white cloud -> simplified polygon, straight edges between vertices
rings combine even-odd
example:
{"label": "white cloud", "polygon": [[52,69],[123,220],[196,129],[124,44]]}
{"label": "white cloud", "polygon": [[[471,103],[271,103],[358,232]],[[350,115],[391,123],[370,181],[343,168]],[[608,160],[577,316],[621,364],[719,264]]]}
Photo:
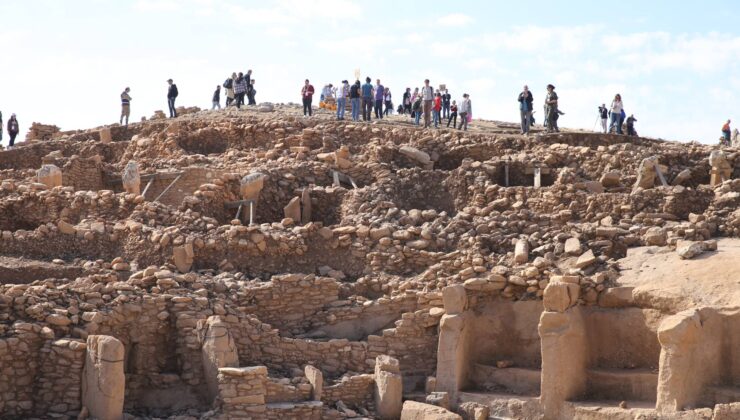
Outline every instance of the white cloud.
{"label": "white cloud", "polygon": [[459,13],[453,13],[441,17],[436,21],[439,25],[452,27],[457,26],[464,26],[472,23],[474,19],[470,16],[465,14]]}

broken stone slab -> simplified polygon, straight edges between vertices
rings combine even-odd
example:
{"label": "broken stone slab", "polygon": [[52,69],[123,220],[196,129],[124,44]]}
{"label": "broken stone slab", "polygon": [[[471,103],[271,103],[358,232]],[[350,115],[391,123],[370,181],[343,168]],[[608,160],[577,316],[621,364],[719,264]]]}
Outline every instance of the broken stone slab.
{"label": "broken stone slab", "polygon": [[192,243],[187,243],[181,246],[173,247],[173,257],[174,263],[177,268],[181,273],[185,273],[189,272],[192,266],[194,259],[194,252]]}
{"label": "broken stone slab", "polygon": [[565,240],[564,251],[565,253],[571,255],[580,255],[582,250],[581,242],[578,238],[572,237]]}
{"label": "broken stone slab", "polygon": [[677,246],[676,251],[681,259],[691,259],[699,255],[704,252],[704,245],[700,242],[691,242],[681,241]]}
{"label": "broken stone slab", "polygon": [[224,368],[239,368],[239,362],[236,344],[227,327],[220,316],[211,316],[204,322],[200,320],[199,330],[199,334],[201,341],[201,356],[206,383],[211,401],[215,399],[218,395],[219,390],[218,385],[218,379],[219,369]]}
{"label": "broken stone slab", "polygon": [[51,164],[44,164],[37,172],[37,178],[38,182],[45,185],[49,188],[51,188],[62,185],[62,170],[55,165]]}
{"label": "broken stone slab", "polygon": [[609,308],[621,308],[633,306],[634,303],[633,294],[634,287],[612,287],[604,290],[600,295],[598,301],[599,306]]}
{"label": "broken stone slab", "polygon": [[579,269],[587,267],[596,262],[596,258],[592,250],[588,248],[588,250],[578,257],[575,263],[575,267]]}
{"label": "broken stone slab", "polygon": [[691,171],[688,169],[684,169],[676,175],[676,176],[671,183],[671,185],[675,186],[684,184],[686,182],[691,179]]}
{"label": "broken stone slab", "polygon": [[425,398],[426,403],[432,405],[440,407],[449,410],[450,406],[449,395],[447,392],[433,392],[429,394]]}
{"label": "broken stone slab", "polygon": [[376,358],[374,375],[375,385],[374,395],[377,417],[380,419],[396,419],[401,415],[403,391],[403,384],[398,360],[386,355],[381,355]]}
{"label": "broken stone slab", "polygon": [[284,217],[292,219],[296,223],[301,221],[301,197],[294,197],[284,208]]}
{"label": "broken stone slab", "polygon": [[461,416],[446,409],[440,407],[411,400],[408,400],[403,403],[400,420],[462,420]]}
{"label": "broken stone slab", "polygon": [[459,284],[448,286],[443,288],[442,293],[443,303],[445,310],[448,315],[453,315],[462,313],[464,311],[467,304],[467,294],[464,286]]}
{"label": "broken stone slab", "polygon": [[106,127],[99,130],[99,134],[100,142],[103,143],[108,143],[112,142],[112,136],[111,129],[107,127]]}
{"label": "broken stone slab", "polygon": [[243,200],[254,200],[256,204],[261,191],[264,185],[264,180],[268,177],[264,174],[259,172],[253,172],[243,177],[240,181],[240,194]]}
{"label": "broken stone slab", "polygon": [[82,377],[82,405],[87,408],[91,417],[102,419],[118,420],[123,419],[123,407],[125,387],[124,362],[124,346],[119,340],[111,336],[99,335],[89,335],[86,342],[87,346],[87,352]]}
{"label": "broken stone slab", "polygon": [[569,308],[576,305],[580,296],[580,287],[578,284],[558,282],[553,282],[551,281],[545,289],[543,297],[543,304],[546,311],[560,312],[564,312]]}
{"label": "broken stone slab", "polygon": [[320,401],[323,393],[323,373],[318,369],[310,365],[306,365],[304,369],[304,373],[309,382],[312,386],[312,399],[315,401]]}
{"label": "broken stone slab", "polygon": [[520,239],[515,243],[514,257],[515,263],[520,264],[527,263],[529,256],[529,245],[527,239]]}
{"label": "broken stone slab", "polygon": [[656,172],[656,165],[658,165],[658,156],[652,156],[642,160],[639,166],[638,171],[638,176],[634,186],[635,189],[639,187],[639,188],[648,189],[653,188],[655,182]]}
{"label": "broken stone slab", "polygon": [[138,165],[135,161],[129,161],[123,171],[122,176],[122,182],[124,190],[128,193],[139,195],[140,193],[140,175]]}
{"label": "broken stone slab", "polygon": [[603,174],[599,181],[603,187],[607,188],[618,187],[622,184],[620,183],[621,175],[620,171],[617,170],[613,170]]}
{"label": "broken stone slab", "polygon": [[405,156],[417,162],[425,169],[433,169],[433,162],[428,154],[413,147],[409,146],[403,146],[399,148],[399,152]]}

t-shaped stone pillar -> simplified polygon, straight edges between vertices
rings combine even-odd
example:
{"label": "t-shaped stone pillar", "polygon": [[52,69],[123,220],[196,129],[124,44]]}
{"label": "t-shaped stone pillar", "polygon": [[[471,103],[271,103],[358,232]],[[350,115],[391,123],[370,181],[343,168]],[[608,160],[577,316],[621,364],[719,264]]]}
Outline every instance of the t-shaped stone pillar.
{"label": "t-shaped stone pillar", "polygon": [[138,165],[135,161],[129,161],[124,170],[122,176],[122,182],[124,190],[128,193],[131,193],[136,195],[140,195],[140,175]]}
{"label": "t-shaped stone pillar", "polygon": [[123,409],[125,386],[124,363],[124,346],[119,340],[111,336],[97,335],[89,335],[87,339],[87,353],[82,378],[82,403],[88,410],[91,417],[108,420],[118,420],[123,418]]}
{"label": "t-shaped stone pillar", "polygon": [[381,355],[376,358],[375,365],[375,393],[374,391],[376,411],[379,419],[397,419],[400,417],[402,408],[402,395],[403,387],[398,360],[386,355]]}
{"label": "t-shaped stone pillar", "polygon": [[219,388],[218,376],[220,368],[226,368],[239,367],[239,360],[236,345],[225,324],[219,316],[210,316],[204,324],[199,325],[202,344],[201,350],[204,374],[209,393],[209,397],[213,400],[218,396]]}
{"label": "t-shaped stone pillar", "polygon": [[733,169],[723,151],[716,150],[711,152],[709,158],[709,162],[711,167],[710,178],[710,183],[712,187],[720,184],[725,180],[731,179]]}

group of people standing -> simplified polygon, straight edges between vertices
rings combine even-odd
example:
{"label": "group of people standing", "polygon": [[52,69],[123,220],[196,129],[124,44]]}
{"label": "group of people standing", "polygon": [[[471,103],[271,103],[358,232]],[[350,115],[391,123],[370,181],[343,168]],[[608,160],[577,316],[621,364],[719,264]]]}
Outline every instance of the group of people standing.
{"label": "group of people standing", "polygon": [[[545,118],[544,125],[548,133],[559,132],[558,123],[559,116],[565,114],[558,108],[558,96],[555,90],[555,86],[549,83],[546,88],[547,92],[545,97],[544,108]],[[533,104],[533,95],[526,84],[518,97],[521,123],[521,134],[527,135],[535,121],[533,115],[534,111]]]}
{"label": "group of people standing", "polygon": [[[245,103],[246,96],[248,105],[256,105],[255,94],[256,96],[256,90],[254,86],[255,81],[252,77],[252,71],[251,69],[244,73],[240,72],[237,74],[236,72],[232,73],[231,77],[226,79],[222,85],[226,92],[226,98],[225,107],[232,106],[236,106],[239,110]],[[221,86],[217,86],[212,98],[212,110],[217,109],[221,110],[220,101]]]}
{"label": "group of people standing", "polygon": [[[634,127],[634,123],[637,121],[633,114],[627,117],[622,100],[621,94],[617,93],[608,109],[604,103],[598,109],[601,126],[603,133],[610,133],[613,131],[619,135],[623,135],[623,126],[626,121],[627,135],[630,136],[636,136],[637,134]],[[609,121],[608,129],[607,126],[607,121]]]}
{"label": "group of people standing", "polygon": [[[7,130],[9,137],[9,148],[15,147],[14,146],[15,139],[19,132],[19,125],[15,113],[13,113],[7,123]],[[3,136],[3,126],[4,128],[2,112],[0,112],[0,142],[2,142]]]}

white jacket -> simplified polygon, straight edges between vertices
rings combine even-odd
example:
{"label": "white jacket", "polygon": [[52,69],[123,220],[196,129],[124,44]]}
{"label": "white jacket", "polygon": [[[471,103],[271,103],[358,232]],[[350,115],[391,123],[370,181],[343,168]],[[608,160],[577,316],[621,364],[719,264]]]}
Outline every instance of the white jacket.
{"label": "white jacket", "polygon": [[611,112],[614,114],[621,115],[621,114],[623,107],[622,101],[613,101],[611,105]]}

